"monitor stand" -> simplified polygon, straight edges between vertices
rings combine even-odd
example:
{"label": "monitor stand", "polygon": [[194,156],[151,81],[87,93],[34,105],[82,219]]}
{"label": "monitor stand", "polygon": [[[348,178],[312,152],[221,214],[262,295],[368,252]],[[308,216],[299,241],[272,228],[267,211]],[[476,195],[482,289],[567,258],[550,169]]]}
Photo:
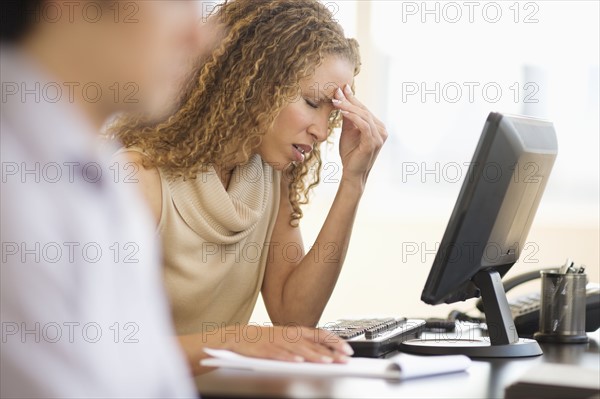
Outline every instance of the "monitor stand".
{"label": "monitor stand", "polygon": [[472,357],[522,357],[537,356],[542,354],[542,350],[535,340],[519,338],[515,326],[499,273],[492,270],[478,272],[472,280],[481,292],[486,316],[486,323],[488,327],[489,337],[473,338],[474,337],[461,338],[460,333],[454,338],[422,338],[405,341],[401,344],[400,351],[410,353],[428,355],[462,354]]}

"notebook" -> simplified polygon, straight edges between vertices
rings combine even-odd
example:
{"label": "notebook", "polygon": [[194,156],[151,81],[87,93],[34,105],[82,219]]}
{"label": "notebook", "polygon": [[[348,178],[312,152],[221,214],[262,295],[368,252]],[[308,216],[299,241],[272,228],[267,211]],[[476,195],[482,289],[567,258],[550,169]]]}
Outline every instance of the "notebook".
{"label": "notebook", "polygon": [[206,353],[212,357],[201,361],[201,366],[243,369],[273,374],[275,373],[282,374],[332,376],[350,376],[395,379],[399,380],[464,371],[470,366],[471,361],[468,357],[461,355],[427,357],[404,354],[399,354],[386,359],[360,358],[350,358],[347,364],[323,364],[304,362],[298,363],[247,357],[225,350],[205,349]]}

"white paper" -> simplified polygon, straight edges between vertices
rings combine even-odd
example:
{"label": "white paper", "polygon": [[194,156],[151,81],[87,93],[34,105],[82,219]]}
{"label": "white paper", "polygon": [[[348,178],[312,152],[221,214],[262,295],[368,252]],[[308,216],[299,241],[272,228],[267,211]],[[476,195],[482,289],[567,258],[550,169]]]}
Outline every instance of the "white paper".
{"label": "white paper", "polygon": [[469,367],[471,362],[469,358],[463,355],[441,356],[417,356],[402,354],[386,359],[358,358],[350,358],[347,364],[324,364],[304,362],[298,363],[248,357],[224,350],[205,349],[206,353],[213,357],[201,361],[201,366],[246,369],[261,372],[288,374],[302,374],[332,376],[354,376],[399,379],[405,379],[463,371]]}

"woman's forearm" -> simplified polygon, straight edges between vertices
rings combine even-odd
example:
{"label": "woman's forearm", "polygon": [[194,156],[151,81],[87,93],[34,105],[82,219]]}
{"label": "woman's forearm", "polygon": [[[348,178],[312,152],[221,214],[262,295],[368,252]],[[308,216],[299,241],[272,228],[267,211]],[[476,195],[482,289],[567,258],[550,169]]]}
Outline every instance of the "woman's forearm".
{"label": "woman's forearm", "polygon": [[290,274],[285,283],[282,295],[282,305],[279,320],[273,320],[281,324],[292,323],[315,327],[332,293],[340,273],[347,251],[358,206],[364,190],[364,182],[342,180],[331,208],[314,245]]}
{"label": "woman's forearm", "polygon": [[205,348],[220,349],[226,349],[226,343],[218,338],[221,334],[215,335],[210,335],[198,333],[197,334],[183,335],[177,336],[177,339],[191,370],[191,372],[194,376],[202,374],[214,369],[212,368],[200,366],[200,361],[208,356],[204,351]]}

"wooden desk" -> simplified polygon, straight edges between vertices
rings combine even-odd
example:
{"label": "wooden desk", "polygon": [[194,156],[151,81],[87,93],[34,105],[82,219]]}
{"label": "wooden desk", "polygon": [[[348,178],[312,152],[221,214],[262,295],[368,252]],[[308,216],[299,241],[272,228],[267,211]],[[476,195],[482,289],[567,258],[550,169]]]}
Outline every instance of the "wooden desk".
{"label": "wooden desk", "polygon": [[511,384],[529,369],[543,362],[579,365],[584,367],[600,369],[600,354],[598,346],[600,330],[590,334],[589,344],[565,345],[557,345],[541,344],[544,355],[531,358],[475,360],[467,372],[397,382],[378,379],[347,377],[309,377],[305,376],[291,377],[286,375],[272,376],[246,371],[221,369],[208,373],[197,378],[198,387],[203,398],[242,398],[246,397],[265,398],[271,397],[294,398],[432,398],[504,398],[504,388]]}

